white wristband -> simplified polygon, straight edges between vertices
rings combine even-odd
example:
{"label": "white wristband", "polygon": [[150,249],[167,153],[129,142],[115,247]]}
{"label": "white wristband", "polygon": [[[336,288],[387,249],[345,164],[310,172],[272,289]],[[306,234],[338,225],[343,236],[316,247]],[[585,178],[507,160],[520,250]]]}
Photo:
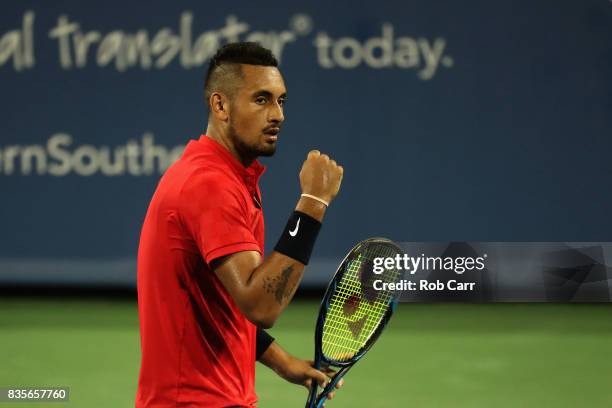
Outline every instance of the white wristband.
{"label": "white wristband", "polygon": [[313,199],[323,204],[327,207],[329,206],[329,202],[326,201],[320,198],[310,194],[302,193],[301,196]]}

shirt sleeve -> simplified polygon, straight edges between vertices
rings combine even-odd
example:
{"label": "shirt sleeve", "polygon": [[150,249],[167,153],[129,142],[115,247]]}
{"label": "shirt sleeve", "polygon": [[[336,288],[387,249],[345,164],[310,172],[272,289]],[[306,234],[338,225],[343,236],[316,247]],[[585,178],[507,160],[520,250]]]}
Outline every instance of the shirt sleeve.
{"label": "shirt sleeve", "polygon": [[204,174],[193,174],[183,187],[180,196],[180,204],[182,220],[197,245],[202,256],[209,265],[214,259],[238,252],[252,250],[262,253],[260,248],[249,226],[247,214],[247,205],[241,193],[237,188],[227,181],[227,176],[211,171]]}

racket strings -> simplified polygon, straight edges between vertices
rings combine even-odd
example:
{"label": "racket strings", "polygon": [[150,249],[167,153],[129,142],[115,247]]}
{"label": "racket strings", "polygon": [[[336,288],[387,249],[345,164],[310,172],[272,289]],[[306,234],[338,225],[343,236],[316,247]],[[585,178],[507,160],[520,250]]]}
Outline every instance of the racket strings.
{"label": "racket strings", "polygon": [[[328,356],[338,360],[350,359],[365,345],[375,330],[386,311],[388,304],[392,298],[389,293],[378,294],[374,303],[363,301],[364,292],[363,279],[360,280],[359,272],[364,265],[368,265],[367,259],[370,254],[366,253],[365,258],[361,255],[349,265],[345,276],[339,284],[336,298],[332,300],[333,307],[332,316],[329,316],[328,335],[327,348]],[[345,306],[355,302],[357,298],[357,309],[347,315],[345,308],[340,305]],[[340,318],[340,312],[344,315]]]}
{"label": "racket strings", "polygon": [[327,314],[323,329],[322,343],[323,353],[327,358],[342,362],[348,361],[363,348],[374,333],[384,317],[391,303],[397,295],[396,291],[382,290],[372,292],[372,287],[374,280],[379,279],[383,282],[397,282],[402,274],[395,268],[386,270],[380,275],[374,275],[372,269],[374,257],[394,257],[399,253],[397,248],[385,242],[366,243],[363,248],[358,248],[354,257],[347,264],[343,275],[337,284],[335,291],[330,300]]}

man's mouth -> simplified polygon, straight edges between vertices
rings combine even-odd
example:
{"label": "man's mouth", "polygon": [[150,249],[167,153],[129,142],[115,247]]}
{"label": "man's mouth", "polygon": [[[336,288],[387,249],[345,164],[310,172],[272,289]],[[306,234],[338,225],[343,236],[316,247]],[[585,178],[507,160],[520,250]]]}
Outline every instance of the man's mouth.
{"label": "man's mouth", "polygon": [[280,132],[280,128],[276,127],[272,127],[274,128],[269,128],[265,130],[264,129],[264,134],[267,136],[266,139],[268,142],[276,142],[278,138],[278,133]]}

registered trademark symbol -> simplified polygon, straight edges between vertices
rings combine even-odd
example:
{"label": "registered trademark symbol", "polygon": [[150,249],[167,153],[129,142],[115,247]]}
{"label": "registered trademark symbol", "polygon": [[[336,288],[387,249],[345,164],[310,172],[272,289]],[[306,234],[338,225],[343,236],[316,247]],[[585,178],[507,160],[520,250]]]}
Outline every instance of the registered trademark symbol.
{"label": "registered trademark symbol", "polygon": [[312,30],[313,24],[312,20],[310,16],[306,14],[296,14],[291,18],[290,22],[290,26],[295,33],[301,35],[305,35],[309,34]]}
{"label": "registered trademark symbol", "polygon": [[452,57],[448,56],[444,56],[441,61],[443,65],[450,68],[451,67],[454,65],[454,61]]}

